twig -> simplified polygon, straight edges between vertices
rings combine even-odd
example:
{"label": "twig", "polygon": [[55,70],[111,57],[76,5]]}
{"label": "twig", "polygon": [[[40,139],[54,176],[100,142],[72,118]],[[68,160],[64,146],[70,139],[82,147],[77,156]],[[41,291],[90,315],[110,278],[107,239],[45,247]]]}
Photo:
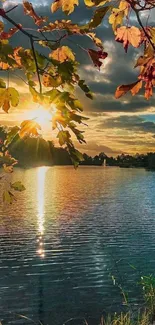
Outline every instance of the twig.
{"label": "twig", "polygon": [[8,13],[12,11],[18,7],[18,5],[15,5],[15,6],[5,12],[6,13]]}
{"label": "twig", "polygon": [[36,67],[36,71],[37,75],[40,88],[40,93],[42,93],[42,88],[41,79],[39,73],[39,68],[36,55],[34,45],[34,38],[37,38],[38,40],[38,37],[34,36],[26,31],[13,20],[9,17],[7,16],[5,12],[2,12],[3,18],[4,18],[8,21],[13,25],[18,28],[19,32],[20,31],[30,39],[31,48],[33,53],[35,63]]}
{"label": "twig", "polygon": [[30,41],[33,54],[36,67],[36,71],[37,75],[40,88],[40,93],[42,93],[42,85],[40,76],[39,72],[39,68],[37,60],[34,46],[33,39],[34,38],[30,37]]}
{"label": "twig", "polygon": [[20,31],[28,37],[30,38],[31,37],[39,38],[37,36],[33,36],[33,35],[27,32],[18,24],[8,16],[7,17],[6,13],[2,13],[4,14],[2,15],[1,16],[8,21],[13,25],[18,28],[19,32]]}

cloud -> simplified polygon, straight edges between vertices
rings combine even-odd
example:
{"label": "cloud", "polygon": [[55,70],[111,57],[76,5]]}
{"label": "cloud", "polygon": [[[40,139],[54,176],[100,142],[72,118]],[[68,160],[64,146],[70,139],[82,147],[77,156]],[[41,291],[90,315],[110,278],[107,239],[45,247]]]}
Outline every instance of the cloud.
{"label": "cloud", "polygon": [[[108,53],[108,57],[104,62],[103,70],[99,71],[94,66],[86,52],[79,48],[78,43],[86,49],[94,47],[91,41],[88,37],[74,36],[70,36],[68,40],[63,43],[71,47],[76,54],[76,58],[80,63],[79,71],[82,79],[85,79],[91,89],[94,93],[94,101],[88,100],[80,90],[77,91],[77,97],[82,100],[84,110],[90,117],[89,126],[86,130],[86,134],[87,146],[78,146],[83,150],[94,155],[102,150],[109,155],[114,155],[123,151],[131,152],[138,151],[145,152],[149,146],[153,149],[153,142],[152,140],[155,136],[155,123],[150,121],[146,121],[142,114],[155,111],[154,100],[154,96],[150,101],[146,101],[141,93],[134,97],[127,95],[117,101],[113,96],[118,85],[133,83],[137,78],[139,70],[133,68],[139,54],[139,50],[130,47],[128,53],[125,54],[122,44],[114,42],[115,37],[111,28],[106,21],[97,29],[97,35],[103,40],[104,48]],[[38,14],[44,16],[48,16],[50,21],[54,21],[57,19],[70,19],[74,22],[85,23],[92,18],[94,9],[89,9],[84,6],[83,1],[68,18],[59,10],[53,15],[50,10],[52,0],[32,0]],[[13,86],[17,86],[22,94],[22,99],[17,110],[13,110],[6,118],[5,114],[0,114],[0,120],[8,125],[18,122],[22,117],[22,111],[32,108],[31,96],[23,95],[26,91],[26,85],[16,77],[10,73],[10,78]],[[22,0],[16,1],[7,1],[4,5],[10,7],[17,3],[19,4],[18,8],[11,12],[10,15],[15,21],[32,30],[31,32],[35,34],[34,30],[36,26],[31,18],[23,14]],[[11,43],[13,47],[21,45],[26,48],[29,47],[29,41],[20,31],[12,37]],[[150,22],[153,22],[153,13],[151,13]],[[12,26],[6,23],[6,30]],[[41,51],[41,47],[38,46],[36,50]],[[47,134],[47,138],[52,136]]]}
{"label": "cloud", "polygon": [[150,121],[145,121],[142,117],[136,116],[121,116],[119,117],[111,118],[107,118],[105,121],[98,125],[98,128],[101,129],[102,127],[107,129],[119,129],[137,131],[135,132],[151,133],[155,134],[155,123]]}

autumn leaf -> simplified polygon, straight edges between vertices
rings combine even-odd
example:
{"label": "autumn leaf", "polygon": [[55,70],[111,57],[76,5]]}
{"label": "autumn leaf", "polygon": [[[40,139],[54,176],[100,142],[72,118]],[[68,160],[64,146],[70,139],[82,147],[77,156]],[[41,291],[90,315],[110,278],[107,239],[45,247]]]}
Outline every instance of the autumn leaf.
{"label": "autumn leaf", "polygon": [[118,25],[122,25],[123,20],[124,16],[124,11],[123,11],[118,8],[113,8],[111,15],[109,17],[109,23],[111,24],[114,31],[115,33],[117,28]]}
{"label": "autumn leaf", "polygon": [[78,84],[81,89],[89,99],[93,99],[93,97],[92,93],[89,88],[86,84],[84,80],[79,80]]}
{"label": "autumn leaf", "polygon": [[58,140],[59,138],[59,144],[62,146],[68,142],[70,141],[71,136],[69,132],[67,131],[59,131],[58,135],[57,136]]}
{"label": "autumn leaf", "polygon": [[84,0],[86,6],[89,7],[98,6],[96,7],[103,6],[107,3],[111,1],[109,0]]}
{"label": "autumn leaf", "polygon": [[56,20],[55,22],[51,22],[46,26],[45,26],[37,31],[45,32],[49,32],[55,30],[65,30],[69,32],[69,34],[80,34],[85,33],[83,26],[80,26],[76,24],[72,23],[72,21],[70,20],[66,20],[62,19],[64,20]]}
{"label": "autumn leaf", "polygon": [[97,37],[96,38],[96,34],[91,32],[90,32],[86,34],[88,35],[87,36],[91,38],[95,45],[100,48],[103,49],[103,44],[101,40]]}
{"label": "autumn leaf", "polygon": [[16,107],[18,105],[19,101],[19,95],[18,91],[14,88],[12,87],[10,87],[6,89],[0,89],[0,108],[1,106],[3,110],[4,110],[7,114],[11,106]]}
{"label": "autumn leaf", "polygon": [[118,87],[115,93],[115,98],[117,99],[121,97],[129,91],[130,91],[133,96],[139,92],[139,91],[142,87],[142,82],[141,80],[139,81],[135,81],[137,82],[127,85],[122,85]]}
{"label": "autumn leaf", "polygon": [[125,16],[128,16],[129,11],[130,7],[130,5],[127,1],[123,0],[121,2],[120,0],[119,9],[120,11],[124,11]]}
{"label": "autumn leaf", "polygon": [[134,26],[130,27],[123,26],[119,28],[117,28],[116,35],[116,41],[123,43],[124,48],[126,52],[127,52],[129,44],[131,44],[133,47],[138,48],[140,46],[141,40],[141,32],[138,28]]}
{"label": "autumn leaf", "polygon": [[0,33],[0,38],[1,40],[5,40],[6,38],[6,40],[10,38],[17,32],[21,29],[22,25],[20,24],[19,23],[18,27],[11,28],[8,32],[4,32],[4,31]]}
{"label": "autumn leaf", "polygon": [[155,27],[151,27],[153,28],[149,27],[149,32],[153,43],[155,44]]}
{"label": "autumn leaf", "polygon": [[5,153],[1,153],[0,156],[0,166],[6,167],[4,166],[9,167],[7,166],[13,167],[16,163],[17,165],[17,160],[11,156],[8,152],[7,150]]}
{"label": "autumn leaf", "polygon": [[101,65],[102,67],[103,62],[99,60],[104,60],[108,55],[107,53],[102,51],[103,50],[96,51],[92,49],[89,49],[88,52],[94,64],[94,66],[98,67],[100,70]]}
{"label": "autumn leaf", "polygon": [[0,88],[6,88],[6,84],[3,79],[0,78]]}
{"label": "autumn leaf", "polygon": [[11,188],[15,190],[16,191],[17,191],[21,192],[25,190],[25,188],[23,184],[19,181],[18,181],[14,183],[12,183],[10,184]]}
{"label": "autumn leaf", "polygon": [[104,7],[96,10],[93,17],[88,25],[90,29],[91,28],[95,28],[98,27],[101,23],[104,17],[110,8],[109,6],[105,7]]}
{"label": "autumn leaf", "polygon": [[24,13],[34,19],[36,25],[40,26],[42,24],[48,20],[44,17],[38,16],[33,7],[32,3],[28,2],[29,1],[24,1],[23,3]]}
{"label": "autumn leaf", "polygon": [[79,1],[77,0],[56,0],[52,3],[51,8],[52,13],[56,12],[58,9],[62,9],[62,11],[69,15],[70,14],[74,11],[74,6],[79,4]]}
{"label": "autumn leaf", "polygon": [[14,200],[15,202],[16,200],[16,199],[14,195],[11,191],[4,191],[3,194],[3,202],[5,203],[12,204]]}
{"label": "autumn leaf", "polygon": [[37,137],[39,135],[38,131],[42,129],[41,128],[39,124],[33,120],[26,120],[21,123],[21,128],[19,132],[19,136],[22,138],[26,136],[33,136]]}
{"label": "autumn leaf", "polygon": [[4,24],[1,20],[0,22],[0,33],[2,33],[4,29]]}
{"label": "autumn leaf", "polygon": [[46,87],[53,87],[55,88],[61,85],[62,83],[62,79],[60,75],[54,76],[52,77],[50,74],[46,73],[43,75],[43,85]]}
{"label": "autumn leaf", "polygon": [[63,46],[54,51],[49,55],[50,57],[51,58],[60,62],[68,61],[72,60],[70,61],[75,61],[75,57],[71,49],[67,46]]}
{"label": "autumn leaf", "polygon": [[13,173],[13,166],[7,166],[5,163],[3,166],[5,173]]}

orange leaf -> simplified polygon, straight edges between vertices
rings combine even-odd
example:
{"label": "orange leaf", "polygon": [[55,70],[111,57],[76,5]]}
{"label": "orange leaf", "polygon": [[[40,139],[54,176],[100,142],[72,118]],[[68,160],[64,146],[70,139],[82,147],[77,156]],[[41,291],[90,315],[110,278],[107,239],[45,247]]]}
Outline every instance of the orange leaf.
{"label": "orange leaf", "polygon": [[128,85],[122,85],[118,87],[117,88],[116,92],[115,93],[115,98],[117,99],[121,97],[129,91],[131,91],[131,93],[133,96],[139,92],[139,91],[142,87],[142,81],[140,80]]}
{"label": "orange leaf", "polygon": [[36,25],[40,26],[42,23],[46,22],[46,18],[44,17],[38,16],[33,7],[32,4],[27,1],[25,1],[23,2],[24,12],[25,14],[30,16],[30,17],[34,19]]}
{"label": "orange leaf", "polygon": [[14,34],[20,30],[22,26],[21,24],[17,25],[19,26],[19,28],[15,27],[16,28],[12,28],[7,32],[1,32],[0,37],[1,40],[7,39],[11,38]]}
{"label": "orange leaf", "polygon": [[141,35],[141,31],[136,27],[132,26],[132,27],[121,26],[123,27],[118,28],[116,32],[116,41],[123,43],[124,48],[126,52],[127,52],[129,44],[131,44],[133,47],[138,48],[140,45],[142,39]]}

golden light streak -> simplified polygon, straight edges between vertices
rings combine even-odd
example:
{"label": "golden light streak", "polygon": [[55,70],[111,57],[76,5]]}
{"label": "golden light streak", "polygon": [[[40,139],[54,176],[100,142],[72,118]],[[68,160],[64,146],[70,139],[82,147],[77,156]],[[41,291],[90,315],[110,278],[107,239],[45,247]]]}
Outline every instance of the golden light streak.
{"label": "golden light streak", "polygon": [[45,181],[46,173],[49,168],[50,167],[39,167],[37,173],[38,178],[37,183],[37,205],[38,214],[37,212],[38,226],[38,234],[37,241],[38,245],[37,254],[42,258],[46,257],[45,256],[44,243],[44,230],[45,232],[44,226],[44,222],[45,204],[44,195],[46,194],[44,193],[45,187]]}

